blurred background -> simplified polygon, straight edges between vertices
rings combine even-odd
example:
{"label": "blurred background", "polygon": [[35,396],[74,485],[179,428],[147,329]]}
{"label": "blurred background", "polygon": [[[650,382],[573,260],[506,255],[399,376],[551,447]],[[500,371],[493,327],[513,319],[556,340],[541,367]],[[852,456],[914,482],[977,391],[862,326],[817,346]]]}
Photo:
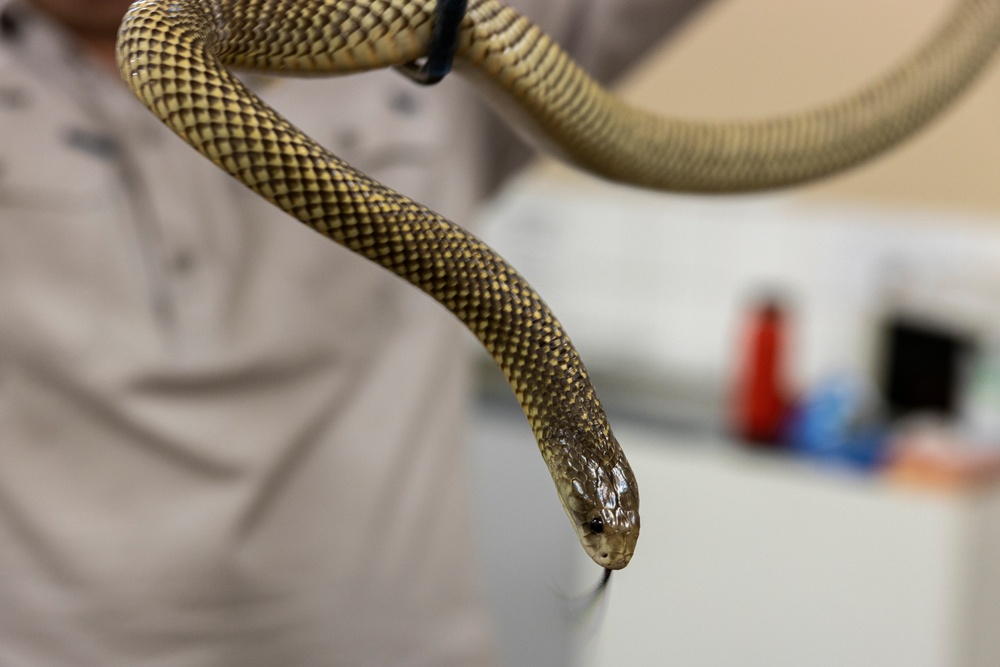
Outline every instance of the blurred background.
{"label": "blurred background", "polygon": [[[599,576],[567,527],[529,430],[500,375],[484,357],[478,413],[473,422],[486,581],[501,627],[501,648],[508,665],[844,666],[960,667],[1000,665],[1000,416],[1000,62],[961,101],[916,138],[872,163],[833,179],[779,193],[714,198],[664,195],[609,185],[550,162],[533,165],[483,216],[484,236],[540,290],[578,344],[641,485],[643,531],[633,563],[613,578],[609,597],[597,618],[581,621],[570,609]],[[750,118],[804,109],[849,93],[911,52],[949,12],[953,0],[843,0],[833,4],[790,0],[717,0],[698,14],[620,90],[633,103],[665,113],[698,118]]]}

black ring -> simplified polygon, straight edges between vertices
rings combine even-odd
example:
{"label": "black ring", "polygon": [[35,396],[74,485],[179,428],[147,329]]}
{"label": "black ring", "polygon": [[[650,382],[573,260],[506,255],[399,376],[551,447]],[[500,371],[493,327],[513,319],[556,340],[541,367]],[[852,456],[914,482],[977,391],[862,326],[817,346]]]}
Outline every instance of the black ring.
{"label": "black ring", "polygon": [[438,0],[435,9],[435,21],[427,54],[422,63],[408,63],[399,69],[416,82],[425,85],[432,85],[441,81],[451,70],[454,57],[457,50],[460,28],[466,12],[467,0]]}

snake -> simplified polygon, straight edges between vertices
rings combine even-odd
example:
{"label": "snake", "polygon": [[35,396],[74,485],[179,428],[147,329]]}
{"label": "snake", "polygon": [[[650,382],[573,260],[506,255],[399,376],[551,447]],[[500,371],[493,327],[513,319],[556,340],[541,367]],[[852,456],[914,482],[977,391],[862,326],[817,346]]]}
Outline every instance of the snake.
{"label": "snake", "polygon": [[[563,506],[586,553],[609,574],[631,562],[639,534],[639,494],[635,476],[614,434],[584,363],[561,324],[537,292],[506,260],[468,230],[365,175],[297,129],[244,85],[233,70],[305,76],[345,74],[412,64],[426,54],[435,22],[435,0],[138,0],[128,9],[119,31],[116,54],[121,74],[135,95],[174,132],[232,176],[306,225],[413,284],[452,312],[478,339],[497,362],[524,411]],[[631,106],[597,84],[545,33],[499,0],[470,0],[460,23],[453,65],[532,138],[576,166],[612,180],[661,190],[691,192],[735,192],[787,186],[844,170],[888,149],[924,126],[964,90],[985,67],[1000,41],[1000,1],[962,0],[923,45],[902,62],[847,97],[822,106],[772,118],[707,122],[662,116]]]}

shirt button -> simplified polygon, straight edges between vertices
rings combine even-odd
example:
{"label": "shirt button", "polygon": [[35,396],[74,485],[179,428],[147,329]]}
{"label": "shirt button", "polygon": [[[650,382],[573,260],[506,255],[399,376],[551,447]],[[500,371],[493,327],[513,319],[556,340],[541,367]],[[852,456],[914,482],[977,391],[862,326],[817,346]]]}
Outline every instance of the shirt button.
{"label": "shirt button", "polygon": [[172,267],[175,273],[183,275],[193,271],[197,263],[195,252],[188,250],[183,250],[176,253],[172,261]]}
{"label": "shirt button", "polygon": [[346,129],[336,135],[333,140],[332,145],[336,148],[338,152],[349,152],[356,149],[360,142],[360,137],[357,131],[350,129]]}
{"label": "shirt button", "polygon": [[412,115],[418,111],[418,101],[413,95],[404,91],[402,91],[395,94],[390,100],[390,108],[396,112],[405,115]]}
{"label": "shirt button", "polygon": [[8,110],[17,110],[28,107],[29,97],[26,91],[18,87],[10,86],[0,87],[0,108]]}

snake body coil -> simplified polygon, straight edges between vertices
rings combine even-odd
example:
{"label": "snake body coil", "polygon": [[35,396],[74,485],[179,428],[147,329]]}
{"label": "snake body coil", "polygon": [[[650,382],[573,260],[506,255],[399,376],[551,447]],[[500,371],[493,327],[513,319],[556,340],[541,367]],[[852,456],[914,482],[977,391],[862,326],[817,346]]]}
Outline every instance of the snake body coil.
{"label": "snake body coil", "polygon": [[[240,83],[226,68],[306,75],[343,73],[410,63],[425,54],[433,25],[434,0],[139,0],[129,9],[118,38],[118,60],[122,75],[139,98],[175,132],[229,173],[301,221],[419,287],[454,313],[480,340],[503,370],[527,415],[562,502],[586,551],[602,568],[619,569],[630,561],[639,532],[638,493],[634,476],[610,428],[582,361],[555,317],[534,290],[502,258],[466,230],[365,176],[301,133]],[[658,118],[626,106],[593,83],[561,50],[526,20],[494,0],[471,0],[460,36],[456,65],[527,120],[527,124],[573,162],[613,179],[660,188],[694,191],[733,191],[785,185],[843,169],[890,146],[926,122],[976,75],[1000,40],[1000,1],[964,0],[948,22],[914,58],[853,98],[809,113],[769,121],[712,125]]]}

